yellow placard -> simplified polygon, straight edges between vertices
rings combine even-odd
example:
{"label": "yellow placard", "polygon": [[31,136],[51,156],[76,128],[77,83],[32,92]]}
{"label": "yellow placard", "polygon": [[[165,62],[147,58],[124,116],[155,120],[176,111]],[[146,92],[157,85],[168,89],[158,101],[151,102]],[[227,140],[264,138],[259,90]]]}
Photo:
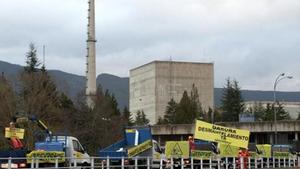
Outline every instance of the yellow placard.
{"label": "yellow placard", "polygon": [[223,157],[238,157],[239,151],[240,148],[236,146],[231,146],[233,145],[219,143],[218,146],[220,152],[220,156]]}
{"label": "yellow placard", "polygon": [[150,140],[148,140],[144,142],[143,143],[131,148],[129,148],[127,152],[128,152],[128,157],[132,157],[152,147],[152,141]]}
{"label": "yellow placard", "polygon": [[36,159],[38,158],[39,163],[55,163],[57,157],[58,162],[60,163],[65,162],[65,152],[59,151],[47,151],[39,150],[35,150],[26,155],[27,157],[27,163],[31,163],[32,162],[32,158]]}
{"label": "yellow placard", "polygon": [[213,153],[210,151],[193,150],[191,150],[191,157],[193,157],[195,159],[208,159],[213,156]]}
{"label": "yellow placard", "polygon": [[126,129],[126,133],[135,133],[136,130],[134,129]]}
{"label": "yellow placard", "polygon": [[5,138],[18,137],[16,138],[22,139],[24,138],[24,134],[25,130],[20,128],[14,128],[6,127],[5,130]]}
{"label": "yellow placard", "polygon": [[271,156],[271,145],[267,144],[262,144],[260,145],[256,145],[257,148],[259,152],[259,155],[257,156],[261,157],[270,158]]}
{"label": "yellow placard", "polygon": [[189,158],[189,145],[188,141],[167,141],[166,144],[165,152],[168,159],[169,158],[174,157],[178,157]]}
{"label": "yellow placard", "polygon": [[287,158],[291,155],[290,154],[289,152],[284,152],[276,151],[274,152],[273,153],[273,157],[280,158]]}
{"label": "yellow placard", "polygon": [[247,130],[243,130],[230,128],[205,122],[203,121],[197,120],[196,125],[194,136],[194,138],[202,140],[216,142],[244,148],[247,148],[248,146],[250,132]]}

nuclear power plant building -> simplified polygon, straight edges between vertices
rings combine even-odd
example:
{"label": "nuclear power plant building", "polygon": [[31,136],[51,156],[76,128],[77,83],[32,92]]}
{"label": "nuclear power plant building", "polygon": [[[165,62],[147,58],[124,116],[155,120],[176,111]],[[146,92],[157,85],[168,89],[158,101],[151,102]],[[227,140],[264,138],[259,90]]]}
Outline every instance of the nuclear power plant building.
{"label": "nuclear power plant building", "polygon": [[193,84],[197,87],[200,101],[203,109],[207,111],[209,107],[213,108],[214,104],[214,67],[213,63],[178,62],[170,61],[154,61],[131,70],[130,71],[130,79],[129,86],[130,84],[129,108],[134,118],[138,111],[143,111],[148,119],[150,120],[150,124],[157,124],[159,117],[163,117],[166,109],[167,103],[173,98],[178,103],[182,97],[182,95],[185,90],[190,94]]}

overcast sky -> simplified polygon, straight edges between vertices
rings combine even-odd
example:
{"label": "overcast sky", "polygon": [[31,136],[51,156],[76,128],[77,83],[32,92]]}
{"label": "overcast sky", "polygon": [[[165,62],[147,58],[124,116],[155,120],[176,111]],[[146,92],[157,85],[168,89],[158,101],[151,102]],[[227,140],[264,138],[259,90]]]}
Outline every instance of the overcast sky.
{"label": "overcast sky", "polygon": [[[167,60],[172,59],[178,61],[214,62],[215,76],[215,87],[222,87],[227,77],[235,78],[243,89],[272,90],[276,76],[282,72],[293,75],[294,79],[281,81],[277,90],[300,91],[300,0],[294,0],[96,0],[97,69],[97,73],[109,73],[123,77],[128,76],[130,69],[155,60]],[[76,74],[84,75],[85,71],[86,51],[87,0],[0,0],[0,60],[12,63],[24,65],[29,43],[34,42],[37,46],[40,59],[42,59],[42,46],[46,44],[46,68],[51,69],[57,69]]]}

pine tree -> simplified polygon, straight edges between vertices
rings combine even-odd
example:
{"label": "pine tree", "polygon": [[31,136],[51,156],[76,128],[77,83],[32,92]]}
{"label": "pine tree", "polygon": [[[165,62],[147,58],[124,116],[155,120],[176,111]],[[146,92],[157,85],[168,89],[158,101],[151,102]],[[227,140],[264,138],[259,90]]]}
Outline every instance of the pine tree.
{"label": "pine tree", "polygon": [[38,61],[37,54],[37,50],[34,44],[32,43],[30,43],[29,48],[29,50],[26,55],[26,66],[24,67],[25,71],[29,73],[32,72],[37,72],[39,65],[40,67],[40,62]]}
{"label": "pine tree", "polygon": [[221,102],[222,106],[221,107],[223,111],[222,116],[222,120],[225,121],[238,121],[239,119],[239,114],[243,112],[244,111],[244,107],[243,100],[241,94],[240,87],[238,86],[238,82],[235,80],[233,80],[233,83],[228,77],[226,85],[223,90],[223,94]]}
{"label": "pine tree", "polygon": [[175,124],[176,120],[176,119],[177,103],[175,102],[173,98],[168,102],[168,103],[165,113],[163,120],[161,117],[159,118],[161,118],[160,123],[173,124]]}
{"label": "pine tree", "polygon": [[273,104],[267,103],[264,113],[264,115],[263,120],[266,121],[273,121],[274,119],[274,108]]}
{"label": "pine tree", "polygon": [[178,110],[176,114],[177,114],[175,118],[175,123],[178,124],[190,124],[194,122],[196,115],[195,117],[195,112],[193,111],[193,107],[191,105],[191,100],[187,93],[187,91],[184,91],[183,95],[178,105]]}
{"label": "pine tree", "polygon": [[265,108],[263,107],[261,102],[255,102],[253,107],[252,110],[252,114],[254,115],[255,119],[255,121],[262,121],[264,120]]}
{"label": "pine tree", "polygon": [[139,111],[141,110],[137,111],[135,118],[135,120],[134,124],[138,126],[142,126],[147,125],[149,124],[149,120],[147,119],[145,114],[144,111]]}
{"label": "pine tree", "polygon": [[128,110],[127,106],[125,106],[123,110],[123,117],[124,117],[127,124],[127,126],[131,126],[135,123],[133,121],[131,112]]}
{"label": "pine tree", "polygon": [[284,108],[283,104],[278,102],[275,104],[277,104],[275,108],[276,108],[276,119],[279,120],[287,120],[291,119],[289,114]]}

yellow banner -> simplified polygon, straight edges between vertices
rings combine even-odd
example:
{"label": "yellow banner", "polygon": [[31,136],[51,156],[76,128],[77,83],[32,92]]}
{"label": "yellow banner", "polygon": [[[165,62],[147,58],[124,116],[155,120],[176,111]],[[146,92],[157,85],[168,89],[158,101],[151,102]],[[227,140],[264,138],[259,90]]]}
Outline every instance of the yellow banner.
{"label": "yellow banner", "polygon": [[196,125],[194,136],[194,138],[198,139],[203,140],[221,143],[228,144],[234,146],[245,148],[249,147],[248,146],[250,132],[247,130],[243,130],[230,128],[218,125],[216,125],[202,121],[197,120]]}
{"label": "yellow banner", "polygon": [[188,141],[167,141],[166,144],[165,152],[168,159],[169,158],[174,157],[178,157],[189,158],[189,145]]}
{"label": "yellow banner", "polygon": [[152,147],[152,141],[150,140],[148,140],[144,142],[143,143],[136,146],[128,149],[128,157],[132,157]]}
{"label": "yellow banner", "polygon": [[27,157],[27,163],[31,163],[33,157],[34,159],[38,158],[40,164],[41,163],[55,163],[56,158],[58,158],[58,162],[60,163],[65,162],[65,152],[59,151],[47,151],[39,150],[35,150],[26,155]]}
{"label": "yellow banner", "polygon": [[233,145],[219,143],[218,146],[218,147],[220,151],[220,156],[223,157],[238,157],[239,151],[240,148],[236,146],[231,146]]}
{"label": "yellow banner", "polygon": [[212,152],[210,151],[193,150],[191,150],[191,157],[193,157],[195,159],[208,159],[213,156]]}
{"label": "yellow banner", "polygon": [[16,138],[22,139],[24,138],[24,134],[25,130],[20,128],[14,128],[6,127],[5,130],[5,138],[18,137]]}

